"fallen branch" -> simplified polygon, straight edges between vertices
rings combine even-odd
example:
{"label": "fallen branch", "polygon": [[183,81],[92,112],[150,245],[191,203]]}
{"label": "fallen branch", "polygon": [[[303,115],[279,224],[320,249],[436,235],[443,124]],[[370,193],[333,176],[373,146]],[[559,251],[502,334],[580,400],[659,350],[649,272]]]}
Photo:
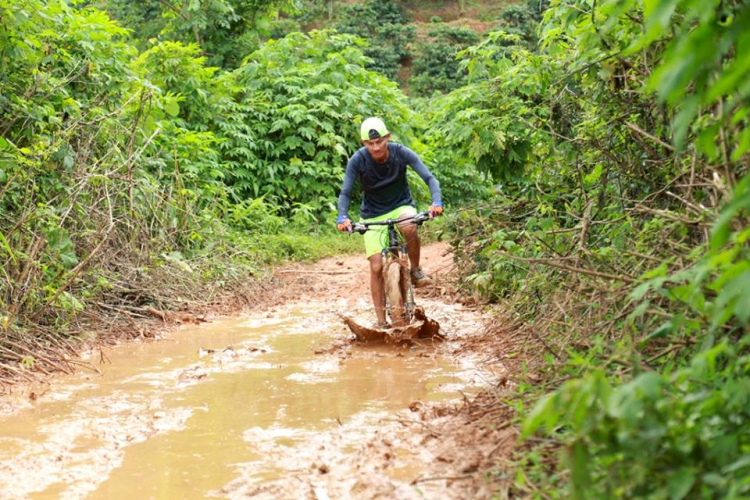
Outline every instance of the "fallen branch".
{"label": "fallen branch", "polygon": [[569,266],[558,262],[547,259],[524,258],[512,255],[505,252],[500,252],[500,254],[514,260],[545,265],[558,268],[572,272],[616,281],[621,281],[630,284],[634,283],[636,280],[625,275],[614,275],[606,273]]}
{"label": "fallen branch", "polygon": [[665,148],[669,150],[675,152],[675,147],[667,143],[655,136],[645,131],[636,125],[625,121],[625,125],[630,129],[650,139]]}
{"label": "fallen branch", "polygon": [[156,317],[162,320],[162,322],[167,322],[167,314],[154,308],[149,306],[146,306],[143,310],[148,313],[155,317]]}

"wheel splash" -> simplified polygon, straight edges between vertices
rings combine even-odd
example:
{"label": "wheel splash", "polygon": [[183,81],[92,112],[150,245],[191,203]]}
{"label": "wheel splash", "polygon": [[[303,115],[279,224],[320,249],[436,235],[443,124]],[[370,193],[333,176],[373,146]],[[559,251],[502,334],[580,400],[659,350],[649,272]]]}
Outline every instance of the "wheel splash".
{"label": "wheel splash", "polygon": [[438,322],[426,316],[424,308],[420,306],[415,306],[414,317],[413,322],[407,325],[388,328],[376,328],[363,326],[355,322],[354,319],[348,316],[342,316],[342,320],[355,335],[357,340],[363,342],[382,342],[399,345],[406,344],[411,344],[416,339],[431,339],[444,340],[444,335],[440,333],[440,326]]}

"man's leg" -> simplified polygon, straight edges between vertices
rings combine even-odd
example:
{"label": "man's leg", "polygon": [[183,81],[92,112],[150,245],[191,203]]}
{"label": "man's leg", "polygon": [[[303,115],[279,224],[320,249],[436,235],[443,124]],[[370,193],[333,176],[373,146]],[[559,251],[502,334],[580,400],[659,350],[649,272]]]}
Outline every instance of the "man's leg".
{"label": "man's leg", "polygon": [[421,245],[416,224],[403,223],[399,225],[399,229],[406,241],[407,245],[407,251],[410,263],[412,269],[418,269],[420,261]]}
{"label": "man's leg", "polygon": [[400,224],[399,229],[407,243],[407,252],[411,267],[411,280],[414,286],[418,288],[431,285],[433,282],[423,271],[420,266],[421,248],[421,244],[418,233],[418,227],[414,224]]}
{"label": "man's leg", "polygon": [[382,254],[374,254],[368,258],[370,265],[371,294],[377,317],[379,323],[386,323],[385,298],[382,271],[383,264]]}

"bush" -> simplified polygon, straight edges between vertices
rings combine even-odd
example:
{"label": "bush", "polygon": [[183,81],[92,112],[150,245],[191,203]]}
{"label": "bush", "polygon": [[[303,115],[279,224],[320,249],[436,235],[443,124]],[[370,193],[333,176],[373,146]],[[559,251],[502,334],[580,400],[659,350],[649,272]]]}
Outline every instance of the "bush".
{"label": "bush", "polygon": [[457,27],[442,24],[427,33],[428,39],[419,43],[413,65],[413,75],[410,81],[410,87],[416,95],[428,96],[436,92],[447,93],[462,86],[466,83],[467,71],[460,66],[457,55],[463,50],[479,41],[479,35],[469,28]]}
{"label": "bush", "polygon": [[[746,498],[750,493],[750,402],[749,398],[750,264],[750,177],[748,171],[750,92],[741,75],[750,57],[743,51],[750,15],[746,2],[700,3],[686,1],[645,3],[615,0],[591,1],[556,2],[544,15],[539,52],[531,52],[523,39],[503,32],[491,33],[483,43],[465,50],[464,61],[471,83],[436,102],[427,143],[433,151],[446,151],[495,179],[501,195],[457,215],[455,244],[466,273],[465,286],[511,308],[507,318],[521,322],[533,348],[519,347],[532,376],[520,375],[515,395],[526,438],[539,432],[544,438],[527,441],[517,452],[517,477],[507,496],[562,498]],[[530,401],[538,401],[530,412],[524,410]]]}
{"label": "bush", "polygon": [[297,204],[304,204],[317,214],[326,214],[333,211],[347,159],[360,145],[357,132],[360,123],[366,116],[382,116],[397,135],[408,141],[410,134],[411,113],[396,85],[364,67],[367,60],[360,51],[361,41],[351,36],[315,31],[309,34],[293,33],[278,41],[269,41],[263,48],[249,56],[244,65],[235,73],[238,102],[221,115],[218,125],[223,140],[221,147],[236,196],[254,198],[263,196],[267,201],[277,204],[287,213]]}
{"label": "bush", "polygon": [[394,0],[367,0],[363,3],[350,5],[342,9],[338,16],[338,20],[334,27],[340,32],[356,35],[368,41],[368,45],[364,50],[364,54],[370,58],[366,68],[380,73],[393,80],[397,77],[401,61],[412,56],[409,47],[415,36],[415,27],[411,25],[402,6]]}

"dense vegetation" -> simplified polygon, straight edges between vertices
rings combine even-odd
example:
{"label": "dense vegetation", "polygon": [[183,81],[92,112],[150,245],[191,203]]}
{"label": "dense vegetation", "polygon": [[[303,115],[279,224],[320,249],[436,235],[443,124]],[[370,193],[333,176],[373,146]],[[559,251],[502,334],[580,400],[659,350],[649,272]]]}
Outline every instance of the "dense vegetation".
{"label": "dense vegetation", "polygon": [[[531,441],[519,454],[515,493],[548,498],[746,498],[750,491],[750,420],[748,334],[750,307],[748,132],[750,54],[743,49],[750,40],[750,6],[747,2],[635,1],[552,2],[539,27],[539,46],[530,49],[528,40],[497,32],[465,53],[472,82],[437,101],[431,146],[454,154],[454,164],[471,164],[499,183],[496,196],[482,207],[464,211],[455,223],[457,249],[472,257],[465,284],[490,299],[504,301],[544,355],[539,361],[529,352],[527,360],[542,376],[521,384],[514,398],[524,419],[524,438],[541,432],[547,439]],[[523,405],[540,398],[530,412]]]}
{"label": "dense vegetation", "polygon": [[207,55],[209,65],[236,68],[241,62],[243,57],[257,48],[272,28],[273,20],[279,12],[294,12],[296,0],[142,0],[135,2],[128,0],[92,0],[87,3],[109,13],[112,17],[133,32],[133,41],[139,49],[144,49],[156,41],[175,41],[199,46],[202,52]]}
{"label": "dense vegetation", "polygon": [[[123,321],[148,309],[183,309],[223,290],[237,289],[268,262],[340,251],[343,239],[332,237],[331,213],[347,157],[358,147],[356,127],[365,115],[383,115],[398,138],[420,153],[438,176],[453,214],[450,224],[467,291],[502,306],[538,346],[522,354],[532,375],[498,397],[515,407],[525,440],[513,459],[516,472],[507,494],[543,498],[747,498],[750,493],[750,336],[750,175],[750,3],[746,0],[533,0],[508,6],[485,35],[434,18],[420,38],[404,2],[256,2],[244,0],[127,1],[0,0],[0,321],[0,380],[66,368],[58,353],[74,351],[81,333],[114,312]],[[394,82],[413,63],[408,98]],[[299,32],[306,25],[340,30]]]}
{"label": "dense vegetation", "polygon": [[412,56],[409,46],[415,39],[415,28],[409,21],[402,6],[393,0],[368,0],[363,3],[344,6],[337,16],[338,20],[335,24],[335,28],[340,32],[354,34],[367,40],[368,44],[364,52],[371,60],[368,67],[392,79],[396,78],[401,62]]}

